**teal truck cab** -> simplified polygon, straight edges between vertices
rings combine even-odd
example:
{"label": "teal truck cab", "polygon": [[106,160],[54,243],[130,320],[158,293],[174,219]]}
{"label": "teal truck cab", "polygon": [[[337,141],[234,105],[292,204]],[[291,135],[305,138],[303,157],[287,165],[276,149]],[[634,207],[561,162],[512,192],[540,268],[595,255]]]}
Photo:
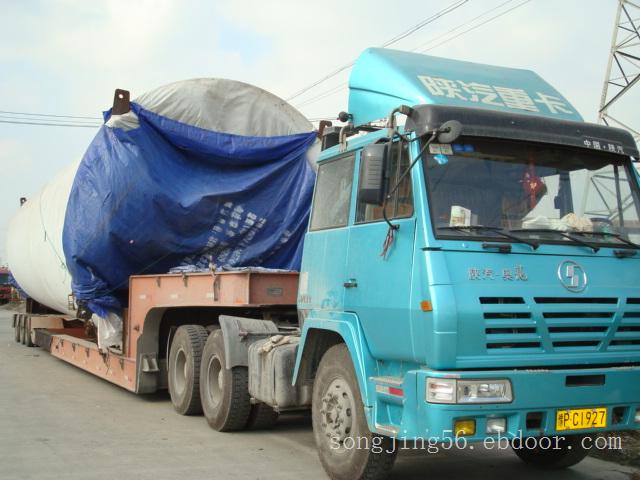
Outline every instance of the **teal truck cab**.
{"label": "teal truck cab", "polygon": [[[588,453],[584,435],[610,430],[631,430],[640,428],[640,209],[637,177],[632,163],[639,155],[632,137],[622,130],[586,123],[564,97],[531,71],[495,67],[382,49],[368,49],[355,64],[350,81],[349,124],[338,131],[325,131],[309,228],[305,241],[298,300],[301,334],[294,375],[296,384],[313,384],[312,405],[314,433],[323,466],[332,478],[368,478],[388,472],[399,441],[440,442],[463,438],[469,442],[507,437],[523,461],[553,468],[574,465]],[[373,126],[385,118],[384,129]]]}

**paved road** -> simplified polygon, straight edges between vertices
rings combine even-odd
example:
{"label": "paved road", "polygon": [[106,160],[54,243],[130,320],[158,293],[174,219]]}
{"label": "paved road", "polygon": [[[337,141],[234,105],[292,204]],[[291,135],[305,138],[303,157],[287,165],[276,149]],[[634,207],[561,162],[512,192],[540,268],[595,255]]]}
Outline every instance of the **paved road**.
{"label": "paved road", "polygon": [[[275,430],[264,432],[219,433],[210,429],[202,417],[183,417],[174,413],[167,394],[136,396],[50,356],[38,348],[27,348],[13,342],[10,312],[0,309],[0,479],[152,479],[300,479],[309,480],[326,478],[315,453],[309,417],[298,415],[283,416]],[[540,472],[528,469],[509,451],[487,451],[477,449],[431,454],[409,451],[401,452],[392,475],[392,479],[467,479],[516,478],[520,480],[540,480]],[[593,459],[588,459],[569,471],[544,474],[545,480],[630,479],[631,469]]]}

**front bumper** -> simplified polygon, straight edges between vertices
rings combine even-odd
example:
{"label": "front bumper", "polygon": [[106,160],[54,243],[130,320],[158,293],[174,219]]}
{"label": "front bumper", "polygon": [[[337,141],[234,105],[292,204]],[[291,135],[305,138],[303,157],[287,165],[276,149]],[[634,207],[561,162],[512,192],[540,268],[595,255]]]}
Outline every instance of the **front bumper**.
{"label": "front bumper", "polygon": [[[468,442],[481,441],[487,438],[512,438],[595,433],[603,431],[640,430],[640,423],[635,423],[635,412],[640,406],[640,367],[610,367],[600,368],[553,370],[506,370],[450,372],[422,369],[407,372],[401,383],[402,396],[387,394],[376,388],[375,401],[368,411],[370,428],[377,433],[407,440],[429,439],[446,441],[454,437],[453,426],[455,421],[461,419],[473,419],[476,423],[476,434],[465,437]],[[512,403],[492,404],[441,404],[427,403],[425,399],[427,377],[474,379],[506,378],[510,380],[513,388],[513,399]],[[587,408],[592,407],[607,407],[607,424],[605,428],[556,431],[556,413],[558,409]],[[499,434],[486,434],[487,419],[493,417],[506,418],[506,432]],[[569,386],[567,378],[574,379],[582,376],[600,377],[602,384]],[[384,377],[380,378],[377,385],[384,385]]]}

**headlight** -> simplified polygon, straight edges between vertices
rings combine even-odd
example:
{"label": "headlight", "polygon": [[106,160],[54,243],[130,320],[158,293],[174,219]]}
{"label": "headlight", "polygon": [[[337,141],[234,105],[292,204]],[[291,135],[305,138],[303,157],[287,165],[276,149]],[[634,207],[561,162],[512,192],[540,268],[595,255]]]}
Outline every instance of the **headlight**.
{"label": "headlight", "polygon": [[487,380],[458,380],[457,385],[457,403],[507,403],[512,401],[512,392],[511,385],[509,380],[498,380],[491,379]]}
{"label": "headlight", "polygon": [[511,402],[513,398],[510,380],[503,379],[465,380],[441,378],[434,378],[428,377],[426,384],[426,401],[432,403],[458,404],[473,403],[507,403]]}

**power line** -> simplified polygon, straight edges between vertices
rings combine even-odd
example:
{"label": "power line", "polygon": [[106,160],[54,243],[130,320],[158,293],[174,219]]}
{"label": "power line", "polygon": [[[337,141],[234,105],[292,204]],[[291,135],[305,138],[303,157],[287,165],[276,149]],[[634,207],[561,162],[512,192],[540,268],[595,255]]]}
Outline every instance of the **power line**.
{"label": "power line", "polygon": [[[439,18],[455,10],[469,1],[467,0],[458,0],[458,1],[433,15],[423,20],[409,29],[399,34],[382,44],[382,47],[387,47],[407,37],[416,31],[433,22]],[[349,68],[357,61],[355,59],[350,62],[340,67],[288,97],[286,100],[289,101],[305,93],[309,90]]]}
{"label": "power line", "polygon": [[416,25],[394,37],[380,46],[383,48],[389,46],[407,37],[413,33],[439,18],[449,13],[465,4],[469,0],[460,0],[455,4],[453,4],[437,13],[431,17],[425,19]]}
{"label": "power line", "polygon": [[[432,43],[468,25],[498,9],[514,1],[515,0],[507,0],[499,5],[495,6],[470,20],[462,23],[441,35],[434,38],[418,47],[411,50],[416,51],[423,47]],[[425,52],[433,49],[459,37],[488,23],[530,2],[532,0],[525,0],[525,1],[490,18],[460,33],[419,52]],[[315,96],[305,100],[295,106],[299,108],[323,99],[339,92],[347,86],[348,82],[343,83],[322,92]]]}
{"label": "power line", "polygon": [[298,104],[294,105],[297,109],[308,104],[313,103],[317,101],[332,95],[342,90],[347,86],[348,86],[348,82],[345,81],[334,87],[328,90],[322,92],[317,95],[307,99]]}
{"label": "power line", "polygon": [[28,116],[33,117],[46,117],[61,118],[80,119],[103,120],[102,117],[82,116],[63,115],[53,114],[33,113],[10,111],[0,111],[1,114],[20,115]]}
{"label": "power line", "polygon": [[60,123],[38,122],[21,121],[5,120],[0,120],[0,123],[9,124],[35,125],[47,126],[70,127],[78,127],[93,128],[97,128],[101,126],[97,124],[93,125],[87,124],[66,124]]}
{"label": "power line", "polygon": [[0,120],[5,120],[28,121],[49,122],[63,125],[66,124],[71,124],[96,125],[98,126],[102,124],[92,120],[61,120],[45,118],[24,117],[20,117],[11,115],[5,115],[0,113]]}
{"label": "power line", "polygon": [[101,126],[102,122],[98,123],[97,120],[103,121],[102,117],[81,116],[69,115],[51,114],[0,110],[0,123],[6,124],[25,125],[51,126],[62,127],[85,128],[97,128]]}
{"label": "power line", "polygon": [[[81,119],[96,120],[103,120],[100,117],[64,115],[6,111],[0,110],[0,114],[20,115],[32,117],[34,121],[28,118],[8,117],[4,115],[0,115],[0,123],[51,126],[97,128],[103,124],[93,124]],[[430,40],[419,47],[412,49],[414,51],[426,52],[436,48],[499,18],[523,6],[532,0],[526,0],[490,18],[436,44],[422,50],[422,48],[466,26],[515,0],[508,0],[477,16]],[[382,44],[383,48],[398,42],[432,22],[464,5],[469,0],[458,0],[458,1],[399,34]],[[355,59],[333,71],[287,98],[286,100],[290,101],[354,65]],[[318,101],[339,92],[347,86],[347,82],[342,83],[303,101],[297,105],[298,108]],[[328,117],[310,119],[310,121],[317,121],[327,119]],[[52,120],[52,118],[66,118],[78,120]]]}
{"label": "power line", "polygon": [[[532,1],[530,0],[526,0],[521,3],[494,16],[468,29],[461,32],[460,33],[426,49],[420,51],[423,52],[430,51],[437,47],[449,42],[461,36],[482,26],[511,12],[517,9]],[[508,1],[504,3],[509,3]]]}
{"label": "power line", "polygon": [[515,0],[508,0],[500,4],[487,10],[473,18],[464,22],[449,30],[442,34],[432,38],[418,47],[412,49],[412,51],[424,51],[420,49],[440,39],[445,37],[461,28],[471,24],[477,20],[499,9],[508,4],[513,2]]}

